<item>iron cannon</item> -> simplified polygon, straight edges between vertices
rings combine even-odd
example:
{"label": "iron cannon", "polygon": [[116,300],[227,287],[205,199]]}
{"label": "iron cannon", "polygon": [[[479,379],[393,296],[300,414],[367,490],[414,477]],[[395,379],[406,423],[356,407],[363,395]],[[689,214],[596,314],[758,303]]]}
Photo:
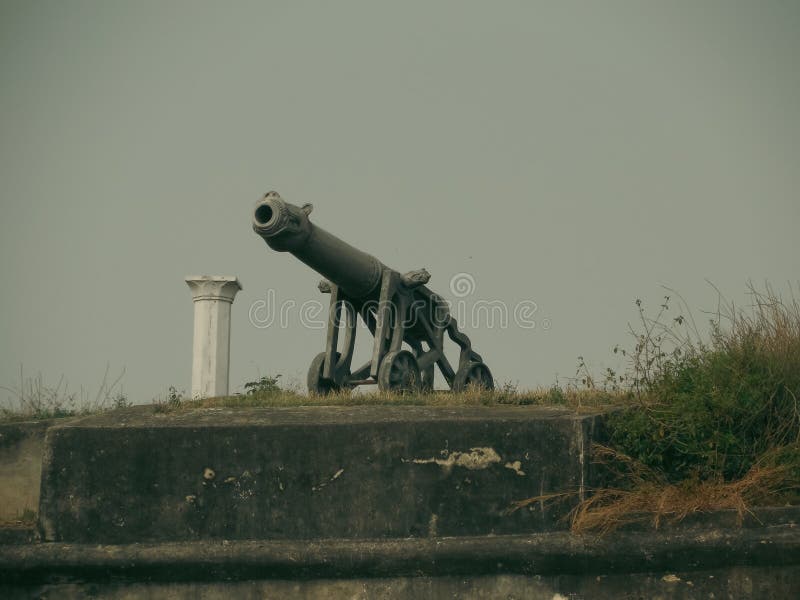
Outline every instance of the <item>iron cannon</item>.
{"label": "iron cannon", "polygon": [[[330,294],[326,348],[313,359],[309,369],[307,382],[310,393],[324,394],[365,384],[377,384],[381,390],[404,392],[433,389],[434,369],[436,365],[453,392],[472,386],[487,389],[494,388],[492,375],[479,354],[472,349],[469,338],[459,330],[456,320],[450,313],[446,301],[426,287],[431,275],[423,268],[402,274],[385,265],[373,256],[350,245],[310,221],[311,205],[296,206],[286,202],[275,192],[268,192],[257,204],[253,213],[253,229],[276,251],[289,252],[324,277],[318,286],[321,292]],[[353,370],[352,362],[358,316],[374,337],[371,359]],[[444,353],[445,333],[460,349],[458,365],[453,368]],[[340,348],[339,331],[345,332]]]}

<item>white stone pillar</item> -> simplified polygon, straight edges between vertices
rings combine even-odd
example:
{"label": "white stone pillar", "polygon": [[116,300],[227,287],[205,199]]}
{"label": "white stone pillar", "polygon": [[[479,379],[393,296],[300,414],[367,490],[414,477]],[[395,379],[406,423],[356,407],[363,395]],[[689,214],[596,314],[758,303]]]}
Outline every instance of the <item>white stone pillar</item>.
{"label": "white stone pillar", "polygon": [[193,297],[194,313],[193,356],[191,397],[196,398],[223,396],[229,394],[230,329],[231,306],[236,293],[243,288],[236,277],[216,276],[189,276],[185,280],[189,286]]}

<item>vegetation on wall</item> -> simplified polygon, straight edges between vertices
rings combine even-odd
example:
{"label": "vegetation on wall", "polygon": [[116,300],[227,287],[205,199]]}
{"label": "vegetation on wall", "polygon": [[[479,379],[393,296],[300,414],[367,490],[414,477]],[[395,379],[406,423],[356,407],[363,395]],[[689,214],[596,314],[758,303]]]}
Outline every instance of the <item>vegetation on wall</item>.
{"label": "vegetation on wall", "polygon": [[680,519],[693,512],[717,509],[737,509],[741,517],[751,505],[777,505],[800,502],[800,307],[795,297],[784,302],[768,285],[762,290],[749,286],[750,305],[744,308],[721,302],[711,321],[710,339],[704,342],[691,316],[672,315],[669,295],[654,318],[647,317],[641,302],[637,301],[640,322],[631,331],[635,341],[631,353],[615,347],[629,359],[628,369],[621,377],[611,372],[604,385],[626,390],[620,409],[608,417],[609,445],[596,448],[595,456],[609,472],[609,484],[580,504],[572,516],[574,529],[609,529],[632,520],[651,519],[657,525],[662,518]]}
{"label": "vegetation on wall", "polygon": [[[324,396],[308,396],[296,387],[279,385],[280,375],[264,376],[245,384],[243,393],[225,397],[190,400],[173,385],[165,396],[152,401],[156,412],[184,411],[209,407],[255,407],[355,405],[419,405],[442,406],[553,405],[580,411],[612,408],[607,418],[608,444],[595,447],[594,456],[606,473],[604,488],[593,491],[572,513],[575,530],[609,529],[633,520],[650,519],[657,525],[665,518],[679,519],[693,512],[731,507],[743,515],[749,506],[800,503],[800,303],[793,297],[785,301],[767,285],[761,291],[751,284],[746,308],[722,302],[712,314],[709,333],[702,335],[684,301],[672,292],[650,317],[642,301],[636,300],[637,321],[630,329],[632,348],[617,346],[612,350],[628,362],[622,373],[609,368],[599,377],[593,375],[580,356],[576,376],[563,385],[523,392],[509,382],[490,392],[471,388],[457,395],[444,390],[412,394],[342,392]],[[62,381],[50,388],[40,378],[22,379],[19,388],[11,390],[18,406],[0,409],[5,419],[60,417],[131,406],[115,380],[109,383],[107,370],[96,396],[89,402],[86,394],[68,393]],[[544,499],[538,497],[517,501],[510,510]],[[545,497],[551,502],[571,496],[569,492]]]}

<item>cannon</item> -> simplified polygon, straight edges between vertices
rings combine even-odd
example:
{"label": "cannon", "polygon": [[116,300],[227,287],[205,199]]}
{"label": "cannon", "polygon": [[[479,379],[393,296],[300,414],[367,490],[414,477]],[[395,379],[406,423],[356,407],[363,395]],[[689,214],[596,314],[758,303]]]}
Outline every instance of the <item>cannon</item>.
{"label": "cannon", "polygon": [[[470,386],[493,390],[493,379],[490,371],[450,313],[446,301],[426,287],[431,275],[423,268],[402,274],[386,266],[373,256],[355,248],[310,221],[311,203],[299,207],[286,202],[275,192],[269,192],[256,204],[253,214],[253,229],[273,250],[290,253],[325,278],[319,284],[319,290],[330,295],[325,351],[318,354],[311,362],[307,380],[309,392],[319,394],[350,390],[358,385],[375,384],[383,391],[406,392],[433,390],[434,366],[438,368],[452,391],[461,391]],[[371,359],[353,370],[352,363],[357,323],[359,316],[374,337]],[[453,368],[444,353],[445,335],[460,348],[458,365]],[[340,331],[344,332],[344,340],[339,344]]]}

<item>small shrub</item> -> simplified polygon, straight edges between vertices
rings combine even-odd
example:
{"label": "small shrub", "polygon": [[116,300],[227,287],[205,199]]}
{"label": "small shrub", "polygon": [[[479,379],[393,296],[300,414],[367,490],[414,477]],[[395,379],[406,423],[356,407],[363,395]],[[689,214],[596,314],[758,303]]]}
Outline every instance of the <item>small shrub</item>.
{"label": "small shrub", "polygon": [[121,409],[131,407],[132,403],[128,399],[126,395],[122,392],[119,392],[113,396],[111,403],[111,409]]}
{"label": "small shrub", "polygon": [[[627,410],[610,417],[611,440],[615,448],[647,466],[663,472],[671,483],[689,478],[734,480],[747,474],[764,454],[800,441],[800,308],[796,301],[784,303],[768,288],[761,293],[751,287],[752,309],[746,312],[727,305],[712,323],[710,344],[706,345],[663,325],[661,320],[643,320],[646,329],[638,335],[632,363],[632,384],[637,393],[637,402]],[[681,327],[686,321],[679,316],[672,322]],[[659,317],[669,308],[667,298]],[[664,348],[666,341],[673,342],[670,349]]]}
{"label": "small shrub", "polygon": [[244,385],[246,395],[251,395],[270,394],[280,392],[281,388],[278,384],[278,379],[282,376],[279,374],[273,377],[269,376],[263,376],[255,381],[246,382]]}
{"label": "small shrub", "polygon": [[154,411],[157,413],[167,413],[179,409],[184,402],[184,397],[185,391],[178,391],[176,387],[171,385],[168,389],[166,399],[159,397],[153,400]]}

